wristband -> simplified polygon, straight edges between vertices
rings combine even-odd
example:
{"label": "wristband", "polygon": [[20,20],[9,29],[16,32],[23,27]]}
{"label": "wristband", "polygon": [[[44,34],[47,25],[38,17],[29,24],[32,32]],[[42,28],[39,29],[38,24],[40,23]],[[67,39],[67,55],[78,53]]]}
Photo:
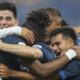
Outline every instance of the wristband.
{"label": "wristband", "polygon": [[71,60],[77,56],[76,52],[73,50],[71,49],[69,50],[64,54],[68,57],[69,60]]}

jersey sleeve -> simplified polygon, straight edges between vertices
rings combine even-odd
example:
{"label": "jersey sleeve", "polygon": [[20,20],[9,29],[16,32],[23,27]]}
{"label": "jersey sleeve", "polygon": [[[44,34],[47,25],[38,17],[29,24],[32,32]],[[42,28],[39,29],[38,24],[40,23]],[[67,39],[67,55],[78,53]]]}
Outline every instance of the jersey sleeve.
{"label": "jersey sleeve", "polygon": [[69,79],[74,77],[78,75],[80,71],[79,72],[80,68],[80,62],[78,60],[74,60],[72,61],[67,65],[65,65],[67,66],[63,68],[59,73],[59,74],[62,79],[63,80]]}
{"label": "jersey sleeve", "polygon": [[20,35],[21,33],[21,27],[17,26],[15,26],[11,27],[2,29],[0,29],[0,38],[3,38],[8,35],[14,35],[12,34]]}
{"label": "jersey sleeve", "polygon": [[53,60],[56,58],[55,55],[55,54],[50,48],[48,45],[41,43],[36,45],[32,46],[35,47],[39,48],[42,52],[43,54],[41,58],[39,59],[41,63],[45,63]]}

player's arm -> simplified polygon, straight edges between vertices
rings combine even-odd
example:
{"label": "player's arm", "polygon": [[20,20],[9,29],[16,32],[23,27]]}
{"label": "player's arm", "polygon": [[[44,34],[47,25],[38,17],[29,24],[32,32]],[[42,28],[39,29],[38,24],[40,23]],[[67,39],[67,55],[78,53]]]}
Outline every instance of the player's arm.
{"label": "player's arm", "polygon": [[4,64],[0,64],[0,77],[8,78],[9,77],[15,78],[19,78],[23,80],[23,79],[26,80],[39,80],[39,79],[31,74],[26,72],[18,71],[10,69],[5,65]]}
{"label": "player's arm", "polygon": [[12,34],[20,35],[21,33],[21,27],[17,26],[15,26],[11,27],[2,29],[0,29],[0,38],[3,38],[8,35],[14,35]]}
{"label": "player's arm", "polygon": [[0,29],[0,38],[3,38],[8,35],[13,35],[14,34],[20,36],[24,38],[31,44],[33,44],[34,40],[34,35],[32,31],[26,28],[17,26],[15,26],[11,27],[2,29]]}
{"label": "player's arm", "polygon": [[0,42],[0,50],[10,52],[10,54],[14,54],[25,57],[35,59],[35,58],[39,59],[42,55],[42,51],[40,49],[32,47],[25,45],[21,45],[11,44],[3,43],[1,40]]}
{"label": "player's arm", "polygon": [[54,73],[59,70],[63,67],[70,61],[68,57],[69,56],[66,56],[65,54],[56,59],[52,61],[45,63],[42,64],[40,61],[36,60],[30,65],[32,70],[34,70],[35,73],[42,77],[46,77]]}

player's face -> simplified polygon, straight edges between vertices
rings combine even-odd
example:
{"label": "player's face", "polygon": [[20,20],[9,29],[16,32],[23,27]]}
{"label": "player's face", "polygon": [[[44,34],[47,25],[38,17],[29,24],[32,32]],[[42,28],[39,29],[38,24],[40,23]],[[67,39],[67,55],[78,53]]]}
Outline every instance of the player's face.
{"label": "player's face", "polygon": [[0,13],[0,28],[4,28],[11,27],[17,25],[18,25],[18,21],[14,16],[12,12],[8,10],[1,10]]}
{"label": "player's face", "polygon": [[62,52],[67,50],[67,48],[68,50],[70,46],[69,41],[70,40],[65,40],[62,36],[62,34],[59,34],[54,37],[52,37],[51,42],[51,46],[52,48],[58,55]]}

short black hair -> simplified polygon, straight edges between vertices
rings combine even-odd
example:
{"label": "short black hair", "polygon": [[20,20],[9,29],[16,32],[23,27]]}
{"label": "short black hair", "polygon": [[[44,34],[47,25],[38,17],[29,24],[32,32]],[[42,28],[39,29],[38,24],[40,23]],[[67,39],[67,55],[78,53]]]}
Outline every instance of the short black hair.
{"label": "short black hair", "polygon": [[5,3],[0,3],[0,11],[3,10],[8,10],[12,12],[14,17],[16,18],[17,16],[17,12],[15,4],[8,2],[3,2]]}
{"label": "short black hair", "polygon": [[62,19],[60,11],[54,8],[49,7],[44,9],[47,13],[48,13],[50,18],[52,22],[56,20],[59,20],[61,23]]}
{"label": "short black hair", "polygon": [[66,40],[68,37],[72,38],[73,42],[74,40],[74,44],[76,44],[77,36],[74,30],[73,29],[68,27],[63,27],[65,28],[60,28],[56,29],[51,33],[51,37],[55,36],[59,34],[63,34],[62,35]]}
{"label": "short black hair", "polygon": [[23,23],[23,27],[25,24],[25,28],[26,27],[33,31],[38,35],[39,41],[42,40],[46,33],[45,34],[46,31],[45,30],[48,26],[49,28],[49,26],[51,22],[51,21],[48,14],[43,10],[45,9],[38,9],[33,11],[32,10],[29,14],[28,12],[28,15],[24,24]]}
{"label": "short black hair", "polygon": [[60,11],[54,8],[49,7],[44,9],[49,13],[54,16],[56,15],[61,17],[61,15]]}
{"label": "short black hair", "polygon": [[49,14],[50,14],[53,19],[55,18],[53,17],[59,17],[61,20],[61,24],[62,28],[64,26],[70,25],[63,19],[62,20],[62,16],[59,10],[55,8],[47,7],[49,8],[45,8],[45,11]]}

